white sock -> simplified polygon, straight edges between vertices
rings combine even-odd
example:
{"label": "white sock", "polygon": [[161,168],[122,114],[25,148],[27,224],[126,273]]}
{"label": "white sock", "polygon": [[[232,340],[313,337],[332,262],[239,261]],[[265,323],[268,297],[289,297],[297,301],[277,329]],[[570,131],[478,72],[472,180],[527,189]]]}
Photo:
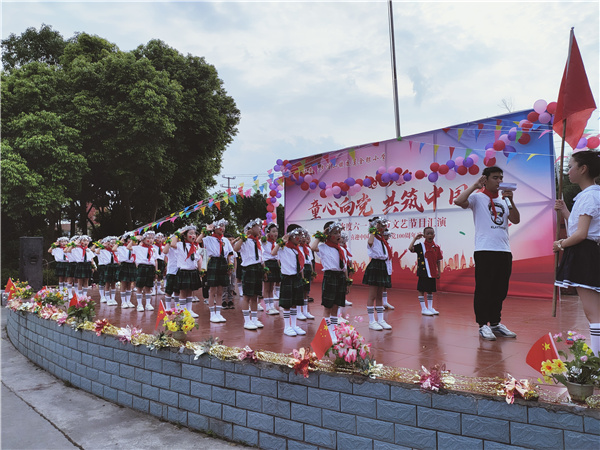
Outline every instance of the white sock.
{"label": "white sock", "polygon": [[375,310],[374,306],[367,306],[368,318],[369,316],[369,322],[371,322],[375,321],[374,310]]}
{"label": "white sock", "polygon": [[384,310],[385,310],[383,306],[376,306],[375,308],[377,313],[378,319],[376,320],[384,320]]}
{"label": "white sock", "polygon": [[130,291],[125,291],[125,298],[128,303],[130,302],[131,298],[131,296],[132,292]]}
{"label": "white sock", "polygon": [[291,314],[289,310],[285,310],[283,311],[284,323],[284,329],[288,327],[291,327],[291,321],[290,314]]}
{"label": "white sock", "polygon": [[165,303],[167,308],[169,309],[173,309],[174,307],[172,300],[170,296],[166,295],[165,298]]}
{"label": "white sock", "polygon": [[432,309],[433,307],[433,295],[432,293],[428,293],[427,295],[427,299],[428,309]]}
{"label": "white sock", "polygon": [[146,294],[144,294],[144,296],[146,300],[146,306],[149,306],[151,303],[151,297]]}
{"label": "white sock", "polygon": [[116,289],[111,289],[110,292],[111,300],[113,300],[114,302],[116,295]]}
{"label": "white sock", "polygon": [[242,310],[242,311],[244,318],[244,324],[246,324],[250,322],[250,310]]}
{"label": "white sock", "polygon": [[302,307],[302,311],[305,316],[308,313],[308,309],[307,300],[305,300],[305,304]]}
{"label": "white sock", "polygon": [[420,304],[422,312],[427,310],[427,308],[425,304],[425,297],[421,295],[419,295],[418,297]]}
{"label": "white sock", "polygon": [[297,323],[297,311],[295,308],[291,308],[290,311],[291,324],[292,328],[295,328]]}
{"label": "white sock", "polygon": [[382,296],[383,304],[388,304],[387,296],[387,292],[383,292]]}
{"label": "white sock", "polygon": [[600,323],[590,323],[589,325],[591,338],[590,346],[595,356],[600,356]]}
{"label": "white sock", "polygon": [[338,317],[336,316],[332,316],[331,315],[330,320],[331,325],[336,326],[337,326],[338,322]]}

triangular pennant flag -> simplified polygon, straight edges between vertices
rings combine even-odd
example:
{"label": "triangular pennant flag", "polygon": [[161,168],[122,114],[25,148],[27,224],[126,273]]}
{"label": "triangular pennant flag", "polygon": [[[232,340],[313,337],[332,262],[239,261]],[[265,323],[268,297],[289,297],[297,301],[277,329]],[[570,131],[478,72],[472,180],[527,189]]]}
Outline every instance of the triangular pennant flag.
{"label": "triangular pennant flag", "polygon": [[529,155],[527,159],[527,161],[528,161],[535,156],[537,156],[541,154],[537,154],[533,153]]}
{"label": "triangular pennant flag", "polygon": [[272,175],[273,169],[269,169],[268,171],[267,169],[267,173],[270,175]]}
{"label": "triangular pennant flag", "polygon": [[482,130],[484,128],[484,124],[483,123],[479,123],[478,126],[478,130]]}
{"label": "triangular pennant flag", "polygon": [[201,209],[201,212],[204,216],[205,214],[205,212],[206,206],[202,206],[200,209]]}
{"label": "triangular pennant flag", "polygon": [[438,155],[437,154],[439,148],[439,144],[435,144],[434,147],[434,155]]}
{"label": "triangular pennant flag", "polygon": [[465,158],[466,158],[471,154],[473,150],[469,148],[467,148],[465,154]]}
{"label": "triangular pennant flag", "polygon": [[237,204],[236,194],[234,193],[231,197],[231,201],[235,204]]}
{"label": "triangular pennant flag", "polygon": [[543,131],[538,138],[539,139],[546,134],[551,132],[553,130],[548,130],[550,129]]}
{"label": "triangular pennant flag", "polygon": [[419,153],[421,153],[423,146],[424,148],[425,143],[421,142],[419,146]]}
{"label": "triangular pennant flag", "polygon": [[355,149],[351,149],[349,152],[349,154],[353,161],[357,160],[356,159],[356,153]]}
{"label": "triangular pennant flag", "polygon": [[331,160],[331,165],[334,166],[335,166],[337,159],[337,157],[333,157]]}
{"label": "triangular pennant flag", "polygon": [[460,142],[462,135],[464,131],[464,129],[460,128],[458,130],[458,141]]}
{"label": "triangular pennant flag", "polygon": [[559,359],[558,353],[550,332],[535,342],[529,351],[526,357],[526,363],[537,371],[541,373],[541,367],[543,362],[547,360]]}
{"label": "triangular pennant flag", "polygon": [[518,154],[514,152],[510,153],[508,153],[507,158],[507,163],[508,163]]}
{"label": "triangular pennant flag", "polygon": [[480,132],[480,130],[476,130],[475,133],[475,138],[477,142]]}
{"label": "triangular pennant flag", "polygon": [[159,305],[156,322],[155,327],[155,329],[157,329],[159,325],[160,322],[166,317],[166,313],[163,301],[161,300],[160,299]]}
{"label": "triangular pennant flag", "polygon": [[220,201],[216,201],[218,202],[215,202],[215,206],[217,207],[219,211],[221,210],[221,206]]}
{"label": "triangular pennant flag", "polygon": [[411,140],[409,140],[409,150],[412,151],[412,147],[413,141]]}
{"label": "triangular pennant flag", "polygon": [[446,128],[441,129],[446,133],[447,133],[449,132],[451,128],[448,127]]}
{"label": "triangular pennant flag", "polygon": [[11,299],[15,289],[15,286],[11,278],[9,278],[6,284],[5,291],[6,292],[8,293],[8,300],[10,300]]}
{"label": "triangular pennant flag", "polygon": [[223,198],[223,202],[224,200],[226,204],[229,204],[229,198],[226,194]]}
{"label": "triangular pennant flag", "polygon": [[453,158],[453,154],[455,150],[455,147],[449,147],[450,158],[452,159]]}
{"label": "triangular pennant flag", "polygon": [[311,343],[311,346],[316,355],[318,359],[322,359],[328,349],[333,345],[333,341],[328,327],[325,319],[322,319],[314,338]]}
{"label": "triangular pennant flag", "polygon": [[74,306],[76,306],[78,302],[78,298],[76,293],[73,289],[73,295],[69,303],[69,307]]}

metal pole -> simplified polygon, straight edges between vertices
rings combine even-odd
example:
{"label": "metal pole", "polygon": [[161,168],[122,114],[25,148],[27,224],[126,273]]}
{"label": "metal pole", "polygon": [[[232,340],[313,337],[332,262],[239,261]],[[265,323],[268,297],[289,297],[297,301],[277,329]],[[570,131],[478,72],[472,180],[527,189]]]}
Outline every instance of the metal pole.
{"label": "metal pole", "polygon": [[394,26],[393,21],[393,15],[392,0],[388,0],[388,4],[389,24],[390,44],[392,73],[394,105],[395,118],[396,136],[397,139],[401,139],[399,112],[398,90],[397,83],[396,63],[395,50]]}

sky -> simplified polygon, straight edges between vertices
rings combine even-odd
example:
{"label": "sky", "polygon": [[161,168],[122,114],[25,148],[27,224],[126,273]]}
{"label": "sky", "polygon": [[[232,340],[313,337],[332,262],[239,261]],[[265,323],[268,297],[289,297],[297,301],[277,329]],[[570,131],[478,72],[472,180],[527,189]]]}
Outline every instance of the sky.
{"label": "sky", "polygon": [[[2,0],[2,39],[46,23],[67,39],[80,32],[97,35],[117,45],[126,52],[157,38],[184,54],[200,55],[216,68],[228,94],[233,97],[242,114],[238,132],[224,154],[223,167],[217,181],[225,186],[229,176],[232,188],[240,182],[251,183],[253,176],[265,177],[278,159],[293,159],[396,137],[387,1],[273,2],[236,1],[110,2],[43,2]],[[393,5],[401,136],[406,136],[505,113],[532,108],[537,99],[556,100],[567,56],[570,30],[573,26],[594,96],[599,105],[600,10],[598,1],[528,2],[414,2],[394,0]],[[598,110],[587,124],[594,134],[598,133]]]}

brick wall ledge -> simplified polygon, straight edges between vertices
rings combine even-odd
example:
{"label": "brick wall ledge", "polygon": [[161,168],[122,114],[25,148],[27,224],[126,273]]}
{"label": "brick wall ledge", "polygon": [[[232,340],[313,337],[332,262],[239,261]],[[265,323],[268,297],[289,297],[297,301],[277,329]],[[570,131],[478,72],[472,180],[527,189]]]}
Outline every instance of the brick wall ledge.
{"label": "brick wall ledge", "polygon": [[423,392],[414,385],[384,380],[373,380],[362,376],[316,372],[305,379],[286,367],[264,362],[225,361],[205,354],[195,361],[193,355],[172,349],[150,350],[143,346],[123,345],[116,337],[75,330],[32,314],[6,309],[8,338],[24,356],[62,380],[109,401],[194,429],[212,432],[222,437],[266,449],[348,449],[459,448],[494,450],[513,448],[596,449],[600,438],[600,411],[581,407],[518,400],[511,406],[502,398],[456,392],[442,394]]}

